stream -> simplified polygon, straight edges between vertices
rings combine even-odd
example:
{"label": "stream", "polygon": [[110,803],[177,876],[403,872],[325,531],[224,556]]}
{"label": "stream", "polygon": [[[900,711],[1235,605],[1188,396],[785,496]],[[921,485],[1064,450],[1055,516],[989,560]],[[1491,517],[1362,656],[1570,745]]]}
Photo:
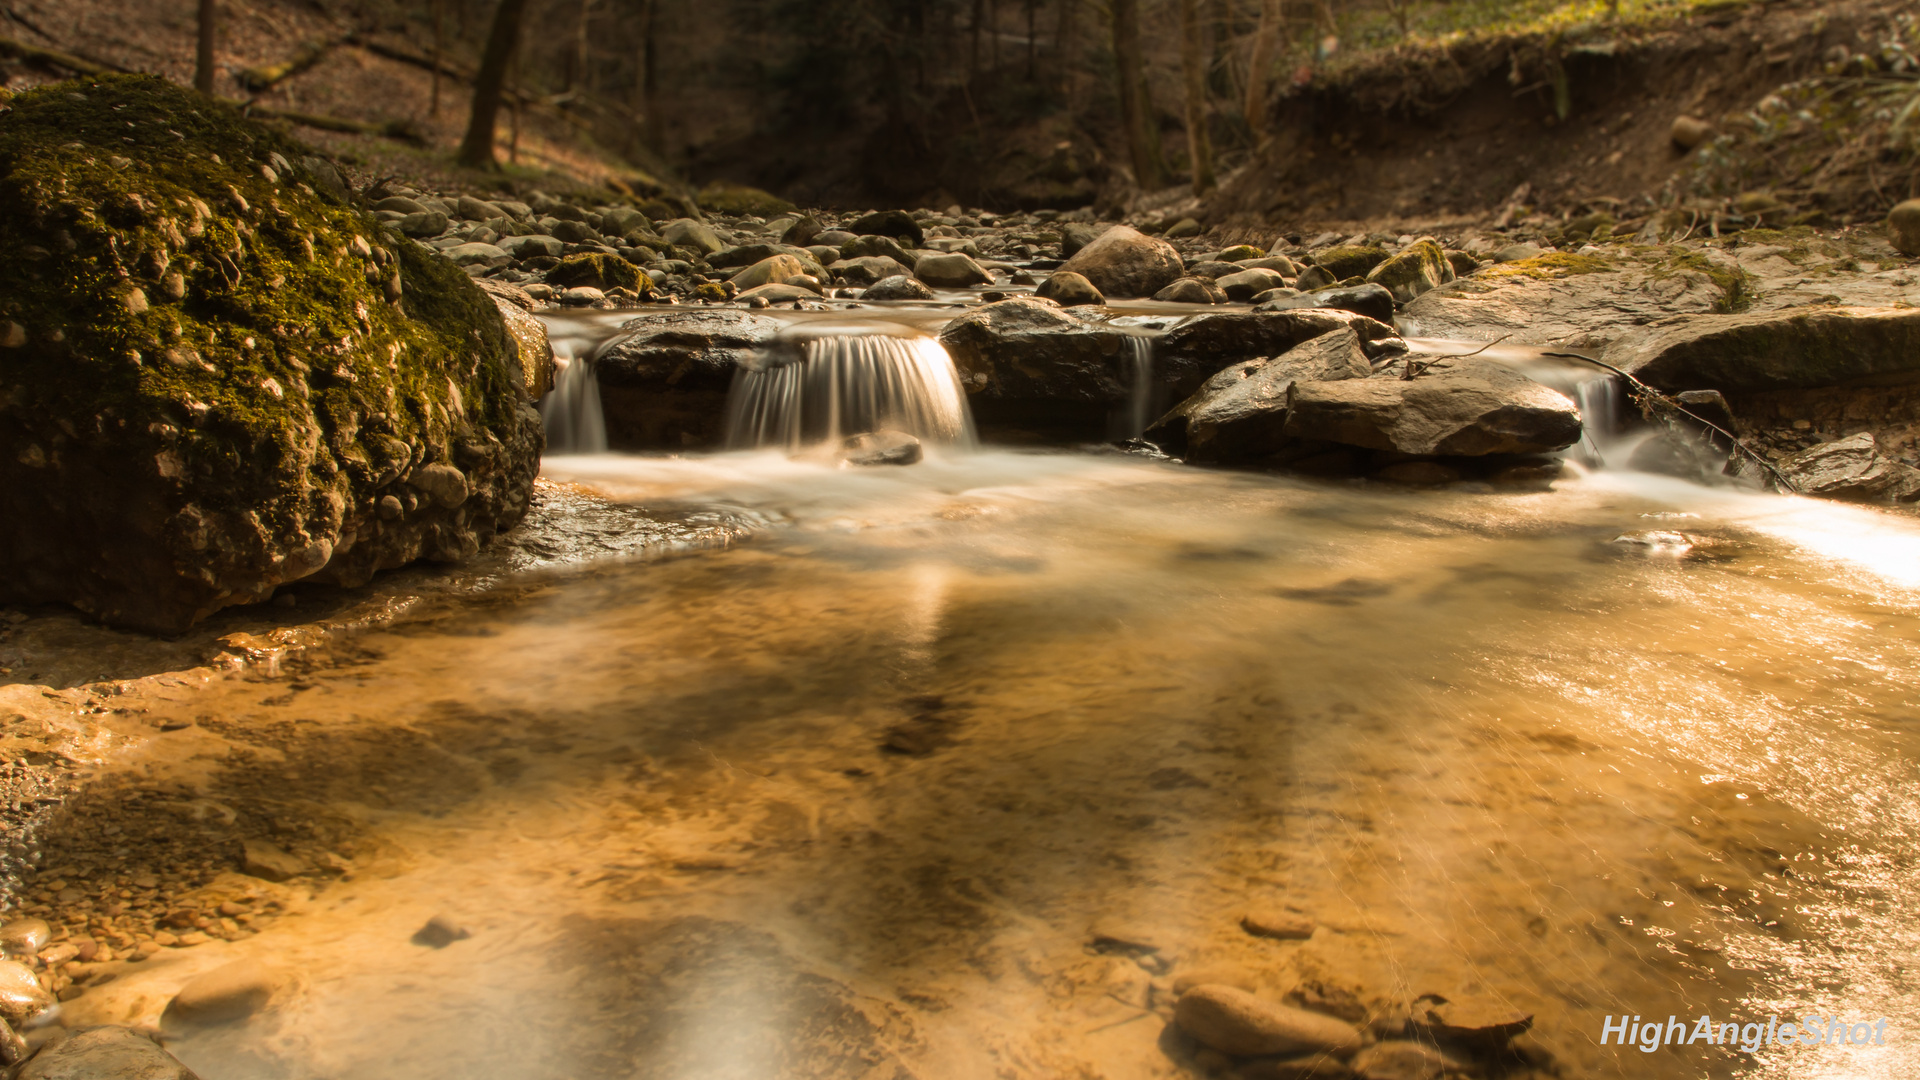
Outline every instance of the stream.
{"label": "stream", "polygon": [[[542,488],[662,516],[715,510],[763,524],[748,541],[660,560],[608,557],[505,572],[495,586],[344,639],[285,671],[221,680],[155,709],[201,723],[136,750],[128,772],[221,793],[270,793],[352,841],[351,869],[323,888],[275,887],[287,914],[253,937],[161,953],[65,1005],[67,1023],[152,1023],[183,978],[246,955],[288,971],[291,988],[253,1022],[181,1033],[167,1046],[206,1080],[901,1077],[1172,1077],[1201,1074],[1165,1019],[1178,980],[1206,969],[1355,1018],[1430,993],[1533,1015],[1525,1044],[1570,1077],[1912,1077],[1920,898],[1920,521],[1877,510],[1576,465],[1548,491],[1415,490],[1188,467],[1121,452],[971,447],[957,428],[916,466],[859,469],[781,447],[670,456],[550,454]],[[1650,1053],[1600,1042],[1607,1016],[1748,1023],[1809,1013],[1893,1023],[1884,1046],[1677,1046]],[[551,320],[562,356],[583,357],[619,321],[595,314]],[[1251,935],[1248,911],[1287,911],[1312,925],[1304,941]],[[558,445],[591,445],[594,413],[559,401],[571,419]],[[435,916],[470,935],[439,947],[411,940]],[[921,307],[883,313],[912,333],[952,314]]]}

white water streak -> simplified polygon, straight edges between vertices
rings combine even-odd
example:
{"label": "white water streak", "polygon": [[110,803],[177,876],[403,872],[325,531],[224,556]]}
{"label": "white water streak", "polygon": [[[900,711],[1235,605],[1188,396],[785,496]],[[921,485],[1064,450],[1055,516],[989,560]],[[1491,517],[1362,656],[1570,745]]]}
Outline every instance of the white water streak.
{"label": "white water streak", "polygon": [[931,443],[971,448],[976,440],[964,390],[950,357],[937,340],[854,334],[809,340],[802,361],[736,373],[728,405],[727,443],[730,448],[783,447],[791,449],[883,429],[905,431]]}

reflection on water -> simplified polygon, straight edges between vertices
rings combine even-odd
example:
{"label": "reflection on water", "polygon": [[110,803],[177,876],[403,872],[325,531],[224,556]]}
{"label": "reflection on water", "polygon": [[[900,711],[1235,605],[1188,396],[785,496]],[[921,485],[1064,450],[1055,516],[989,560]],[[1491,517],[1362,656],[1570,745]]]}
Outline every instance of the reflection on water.
{"label": "reflection on water", "polygon": [[[638,506],[737,506],[778,524],[752,544],[661,564],[610,562],[358,639],[284,695],[255,683],[222,683],[182,708],[219,716],[254,757],[152,760],[154,775],[203,775],[214,798],[258,767],[287,808],[335,815],[359,831],[352,870],[260,936],[160,957],[69,1004],[73,1019],[152,1019],[184,971],[245,952],[299,974],[273,1015],[173,1044],[203,1077],[1169,1077],[1202,1074],[1188,1046],[1163,1034],[1172,982],[1201,967],[1234,964],[1263,992],[1376,1011],[1427,993],[1510,1004],[1537,1017],[1529,1038],[1571,1077],[1910,1076],[1917,812],[1913,729],[1920,656],[1920,528],[1874,511],[1601,472],[1534,495],[1413,493],[1172,467],[1114,455],[937,454],[911,469],[840,470],[764,452],[681,459],[590,457],[550,459],[548,474]],[[1808,1012],[1894,1019],[1886,1048],[1632,1051],[1597,1044],[1605,1015],[1759,1020]],[[1306,941],[1250,937],[1238,920],[1253,907],[1291,909],[1317,926]],[[436,913],[474,933],[437,951],[407,941]],[[1614,543],[1648,530],[1685,532],[1692,547]]]}

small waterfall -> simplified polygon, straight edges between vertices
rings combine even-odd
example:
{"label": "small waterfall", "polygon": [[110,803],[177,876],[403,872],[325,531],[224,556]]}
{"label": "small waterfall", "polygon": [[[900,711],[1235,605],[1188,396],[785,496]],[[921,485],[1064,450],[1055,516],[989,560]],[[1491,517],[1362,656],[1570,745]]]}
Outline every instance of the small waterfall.
{"label": "small waterfall", "polygon": [[1610,374],[1601,374],[1579,381],[1575,387],[1575,397],[1582,417],[1582,433],[1578,452],[1596,466],[1605,465],[1608,453],[1618,450],[1625,425],[1623,421],[1624,386],[1618,378]]}
{"label": "small waterfall", "polygon": [[607,452],[608,442],[597,379],[591,361],[583,357],[555,355],[561,367],[554,387],[539,405],[545,428],[548,452],[560,454],[582,454]]}
{"label": "small waterfall", "polygon": [[1131,335],[1127,337],[1126,372],[1129,379],[1129,392],[1126,429],[1122,434],[1122,438],[1139,438],[1153,418],[1150,414],[1153,395],[1153,341],[1145,335]]}
{"label": "small waterfall", "polygon": [[772,446],[793,448],[883,429],[904,431],[930,443],[972,447],[975,433],[959,376],[945,349],[935,339],[864,334],[821,337],[806,342],[800,359],[785,363],[770,355],[764,366],[737,372],[730,392],[727,434],[728,447],[737,449]]}

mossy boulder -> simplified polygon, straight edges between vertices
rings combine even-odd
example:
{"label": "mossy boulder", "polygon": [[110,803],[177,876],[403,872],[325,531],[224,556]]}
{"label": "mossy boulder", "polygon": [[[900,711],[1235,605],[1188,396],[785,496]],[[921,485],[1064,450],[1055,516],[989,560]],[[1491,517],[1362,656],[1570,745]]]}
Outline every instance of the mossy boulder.
{"label": "mossy boulder", "polygon": [[750,186],[722,181],[715,181],[708,184],[698,193],[697,202],[706,211],[725,214],[768,216],[795,211],[795,205],[768,192]]}
{"label": "mossy boulder", "polygon": [[1445,251],[1432,239],[1421,239],[1374,267],[1366,276],[1367,283],[1379,285],[1387,289],[1397,301],[1404,303],[1445,283],[1453,280],[1455,276]]}
{"label": "mossy boulder", "polygon": [[361,584],[376,571],[421,559],[458,560],[525,515],[542,442],[538,415],[527,402],[516,348],[493,301],[458,268],[328,192],[306,150],[220,105],[155,77],[119,76],[54,85],[15,96],[0,128],[0,308],[0,602],[68,602],[119,626],[176,633],[224,606],[260,601],[289,581]]}
{"label": "mossy boulder", "polygon": [[601,253],[585,253],[567,257],[546,272],[545,279],[550,284],[560,288],[590,287],[606,291],[616,288],[626,288],[642,295],[650,294],[653,282],[635,266],[618,256]]}
{"label": "mossy boulder", "polygon": [[1390,254],[1382,247],[1363,245],[1345,245],[1322,250],[1313,255],[1314,263],[1326,271],[1330,278],[1330,283],[1368,274],[1372,269],[1388,259]]}

